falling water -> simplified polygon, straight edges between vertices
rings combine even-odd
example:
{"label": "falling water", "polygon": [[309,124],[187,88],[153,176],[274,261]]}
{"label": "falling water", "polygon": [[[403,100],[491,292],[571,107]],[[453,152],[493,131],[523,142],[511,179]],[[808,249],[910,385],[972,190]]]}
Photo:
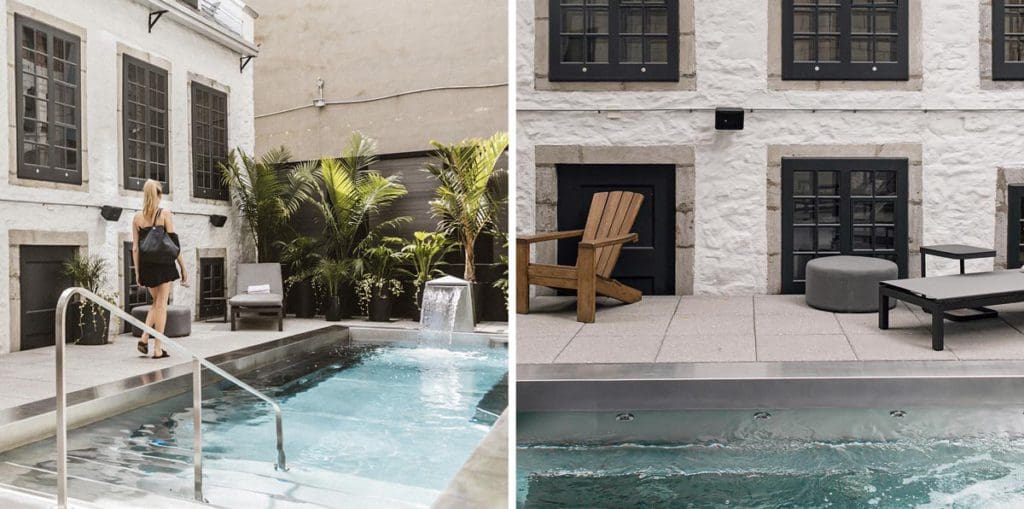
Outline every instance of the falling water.
{"label": "falling water", "polygon": [[424,290],[419,338],[421,344],[429,346],[447,346],[451,344],[453,332],[455,325],[457,307],[465,287],[457,286],[427,285]]}

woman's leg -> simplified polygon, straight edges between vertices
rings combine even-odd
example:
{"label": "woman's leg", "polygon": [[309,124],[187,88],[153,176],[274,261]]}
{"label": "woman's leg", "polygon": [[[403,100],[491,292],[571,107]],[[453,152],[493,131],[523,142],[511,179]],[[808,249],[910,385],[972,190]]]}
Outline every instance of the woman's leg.
{"label": "woman's leg", "polygon": [[[146,325],[151,327],[154,325],[156,313],[155,312],[156,306],[151,305],[146,317],[145,322]],[[140,344],[147,344],[149,337],[149,333],[144,330],[139,341]],[[157,300],[158,288],[147,288],[154,302]]]}
{"label": "woman's leg", "polygon": [[[152,327],[159,332],[163,334],[166,323],[167,315],[167,309],[171,284],[168,282],[155,287],[154,300],[151,310],[153,314],[153,322]],[[159,340],[155,340],[153,352],[154,357],[158,357],[162,355],[161,345]]]}

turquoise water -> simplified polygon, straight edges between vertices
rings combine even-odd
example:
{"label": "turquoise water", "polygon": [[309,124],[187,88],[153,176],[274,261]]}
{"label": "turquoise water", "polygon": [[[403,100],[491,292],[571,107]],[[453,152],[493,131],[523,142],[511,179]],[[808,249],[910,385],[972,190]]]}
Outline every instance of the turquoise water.
{"label": "turquoise water", "polygon": [[[490,428],[490,420],[478,418],[477,404],[507,372],[507,354],[504,348],[458,349],[365,346],[333,349],[279,363],[242,378],[279,400],[284,414],[285,447],[290,471],[274,472],[275,438],[272,413],[266,405],[241,390],[206,388],[203,423],[205,494],[210,503],[232,507],[428,507],[449,482]],[[127,498],[133,488],[187,498],[192,498],[191,452],[193,432],[189,395],[184,395],[71,432],[71,475],[121,486]],[[44,491],[52,491],[52,440],[3,453],[0,481]],[[103,485],[79,479],[76,493],[89,495]]]}
{"label": "turquoise water", "polygon": [[[1019,409],[971,409],[961,412],[945,409],[907,409],[905,417],[892,416],[889,410],[828,410],[774,412],[774,416],[758,419],[752,411],[710,411],[656,415],[649,428],[633,430],[649,416],[638,412],[630,422],[615,421],[614,414],[581,418],[580,414],[540,416],[519,414],[520,428],[528,436],[545,436],[542,441],[521,442],[517,454],[517,501],[520,508],[574,507],[727,508],[948,508],[979,509],[1024,507],[1024,418]],[[660,427],[669,440],[657,440],[647,431]],[[569,439],[555,441],[552,428]]]}

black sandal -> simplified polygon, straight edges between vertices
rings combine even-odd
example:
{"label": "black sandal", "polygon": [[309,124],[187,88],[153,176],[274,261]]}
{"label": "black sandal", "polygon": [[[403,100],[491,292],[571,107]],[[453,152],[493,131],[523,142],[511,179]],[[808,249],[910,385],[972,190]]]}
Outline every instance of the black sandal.
{"label": "black sandal", "polygon": [[144,355],[148,355],[148,342],[144,341],[141,341],[137,342],[137,349],[140,353]]}
{"label": "black sandal", "polygon": [[169,353],[165,350],[161,351],[161,355],[151,357],[154,359],[161,359],[170,357]]}

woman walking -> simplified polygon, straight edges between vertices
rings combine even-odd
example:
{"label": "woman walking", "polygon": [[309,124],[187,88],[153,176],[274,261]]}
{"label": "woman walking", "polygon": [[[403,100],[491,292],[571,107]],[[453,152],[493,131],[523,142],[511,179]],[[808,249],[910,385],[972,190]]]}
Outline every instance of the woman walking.
{"label": "woman walking", "polygon": [[[172,282],[179,279],[179,273],[175,263],[180,267],[181,273],[180,277],[182,286],[188,287],[187,274],[180,252],[180,242],[175,232],[172,213],[161,208],[162,184],[153,180],[146,180],[143,189],[143,209],[133,217],[133,248],[132,252],[137,284],[147,288],[154,300],[147,315],[145,323],[163,334],[167,317],[167,308]],[[140,256],[140,245],[151,235],[160,236],[166,234],[177,248],[175,255],[164,251],[145,252],[145,256]],[[148,344],[149,334],[144,331],[136,348],[146,356],[149,352]],[[162,348],[159,340],[154,340],[153,359],[170,357]]]}

